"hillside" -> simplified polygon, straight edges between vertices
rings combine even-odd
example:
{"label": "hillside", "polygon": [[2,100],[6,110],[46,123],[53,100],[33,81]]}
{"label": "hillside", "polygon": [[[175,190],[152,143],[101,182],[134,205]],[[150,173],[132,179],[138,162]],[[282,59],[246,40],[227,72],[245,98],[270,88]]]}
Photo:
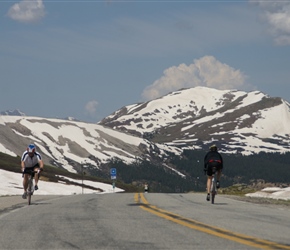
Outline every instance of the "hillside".
{"label": "hillside", "polygon": [[162,157],[166,157],[169,152],[178,154],[180,150],[174,147],[163,145],[159,145],[139,137],[123,133],[101,125],[57,119],[48,119],[36,117],[8,116],[0,116],[0,152],[8,154],[12,156],[21,156],[27,145],[33,142],[37,145],[37,150],[42,154],[44,161],[51,165],[64,169],[74,173],[78,173],[83,165],[89,172],[106,172],[109,176],[109,169],[105,166],[109,160],[116,157],[126,163],[134,162],[136,159],[153,160],[151,153],[154,149],[158,149],[159,154],[154,156],[155,160],[160,161]]}
{"label": "hillside", "polygon": [[[177,167],[178,173],[172,169],[164,168],[161,165],[157,166],[148,162],[136,162],[129,165],[119,162],[113,162],[109,165],[117,169],[119,180],[129,183],[135,182],[135,184],[141,186],[147,181],[152,191],[157,192],[176,192],[205,191],[206,185],[206,177],[203,171],[203,161],[206,151],[200,150],[185,150],[181,156],[176,156],[172,155],[167,162]],[[247,192],[259,190],[265,187],[288,187],[289,183],[290,169],[289,165],[290,157],[290,153],[283,154],[277,153],[260,153],[255,155],[246,156],[239,154],[222,154],[224,161],[224,167],[221,181],[223,189],[224,188],[238,184],[247,187]]]}
{"label": "hillside", "polygon": [[244,182],[248,184],[256,183],[259,178],[266,182],[274,182],[283,184],[288,181],[283,177],[289,172],[290,132],[290,117],[289,104],[280,98],[273,98],[258,91],[248,92],[233,90],[219,90],[202,87],[197,87],[173,92],[155,100],[123,107],[97,124],[88,123],[71,120],[54,119],[14,115],[0,115],[0,151],[13,157],[20,157],[29,143],[34,142],[42,155],[45,163],[54,168],[74,174],[81,173],[84,168],[88,176],[96,176],[106,179],[110,179],[110,168],[115,167],[118,171],[118,180],[128,185],[141,186],[146,182],[150,182],[151,188],[156,191],[171,192],[177,190],[189,191],[194,190],[204,190],[205,177],[202,172],[202,162],[209,145],[213,143],[217,144],[220,151],[225,157],[224,186]]}
{"label": "hillside", "polygon": [[[81,187],[82,185],[79,180],[84,180],[103,183],[112,185],[112,181],[108,178],[102,178],[98,176],[92,176],[87,174],[85,169],[83,173],[77,174],[55,167],[45,164],[44,166],[44,170],[41,174],[41,180],[47,182],[60,183],[68,185],[72,185]],[[21,177],[20,166],[20,157],[13,157],[4,153],[0,153],[0,169],[19,174],[19,184],[22,183]],[[121,189],[122,189],[126,192],[134,192],[139,191],[137,187],[132,185],[128,185],[120,181],[116,180],[116,186]],[[103,190],[87,185],[85,181],[83,187],[89,189],[102,192]]]}

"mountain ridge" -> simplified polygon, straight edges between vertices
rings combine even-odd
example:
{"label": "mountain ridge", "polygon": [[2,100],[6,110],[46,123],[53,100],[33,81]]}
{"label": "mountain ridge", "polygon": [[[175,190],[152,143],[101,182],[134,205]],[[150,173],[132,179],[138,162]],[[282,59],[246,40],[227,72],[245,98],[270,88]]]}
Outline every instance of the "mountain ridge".
{"label": "mountain ridge", "polygon": [[197,87],[173,92],[160,98],[144,103],[126,106],[100,121],[99,124],[147,138],[157,143],[164,143],[168,145],[179,147],[183,149],[207,148],[210,143],[216,142],[224,152],[231,153],[239,152],[245,154],[258,153],[263,151],[276,152],[285,152],[290,150],[289,145],[289,138],[290,130],[288,126],[290,119],[289,103],[277,97],[270,97],[258,91],[247,92],[235,90],[219,90],[202,87]]}

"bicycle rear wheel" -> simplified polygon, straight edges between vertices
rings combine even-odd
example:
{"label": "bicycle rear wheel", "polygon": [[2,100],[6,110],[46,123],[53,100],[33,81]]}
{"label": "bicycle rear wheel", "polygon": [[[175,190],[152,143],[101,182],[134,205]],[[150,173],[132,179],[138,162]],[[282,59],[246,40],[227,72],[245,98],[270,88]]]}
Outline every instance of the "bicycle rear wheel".
{"label": "bicycle rear wheel", "polygon": [[215,196],[215,191],[212,191],[211,196],[211,203],[214,204]]}
{"label": "bicycle rear wheel", "polygon": [[211,203],[214,204],[215,197],[216,193],[216,182],[215,178],[213,178],[211,188]]}

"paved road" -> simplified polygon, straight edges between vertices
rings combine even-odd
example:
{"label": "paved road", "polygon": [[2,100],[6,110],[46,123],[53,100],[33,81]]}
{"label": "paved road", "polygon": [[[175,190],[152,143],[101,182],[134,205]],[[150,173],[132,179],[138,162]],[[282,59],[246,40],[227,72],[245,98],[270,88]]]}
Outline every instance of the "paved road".
{"label": "paved road", "polygon": [[[21,196],[14,195],[16,196],[0,196],[0,214],[2,214],[5,212],[16,209],[17,208],[25,207],[27,203],[27,200],[22,199]],[[33,201],[37,202],[37,203],[44,200],[49,200],[53,198],[59,197],[63,197],[64,196],[45,195],[34,195],[33,197]]]}
{"label": "paved road", "polygon": [[33,205],[29,206],[19,197],[0,197],[0,226],[1,230],[0,249],[143,249],[254,249],[273,248],[290,249],[289,231],[290,219],[290,209],[281,209],[237,201],[220,196],[217,197],[217,202],[214,206],[205,201],[205,196],[198,194],[153,194],[116,193],[112,194],[95,194],[68,196],[33,196]]}

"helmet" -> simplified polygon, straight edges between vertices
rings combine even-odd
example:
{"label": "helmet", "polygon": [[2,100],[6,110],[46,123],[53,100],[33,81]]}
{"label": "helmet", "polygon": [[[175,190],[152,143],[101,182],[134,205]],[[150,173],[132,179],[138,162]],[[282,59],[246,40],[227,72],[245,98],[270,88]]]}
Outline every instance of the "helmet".
{"label": "helmet", "polygon": [[214,144],[212,145],[208,148],[212,151],[217,151],[217,146]]}
{"label": "helmet", "polygon": [[28,144],[27,151],[29,153],[34,153],[36,150],[36,148],[34,144],[30,144],[29,146]]}

